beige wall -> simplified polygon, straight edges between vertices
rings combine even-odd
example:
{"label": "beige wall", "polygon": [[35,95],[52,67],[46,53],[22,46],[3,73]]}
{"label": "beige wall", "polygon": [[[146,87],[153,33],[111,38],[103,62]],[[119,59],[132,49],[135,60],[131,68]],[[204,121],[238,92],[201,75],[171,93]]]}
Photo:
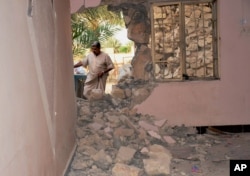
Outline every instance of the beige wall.
{"label": "beige wall", "polygon": [[[250,52],[249,48],[250,44],[250,33],[242,33],[242,28],[241,24],[242,16],[242,1],[228,0],[218,0],[219,4],[218,12],[219,36],[219,52],[220,75],[221,79],[216,81],[193,81],[187,82],[163,83],[159,85],[145,102],[138,106],[139,113],[146,113],[154,115],[160,118],[164,118],[168,119],[169,124],[175,125],[179,125],[183,124],[188,125],[227,125],[250,124],[250,83],[249,79],[250,71],[249,67],[250,63]],[[250,4],[249,2],[244,5],[250,11]]]}
{"label": "beige wall", "polygon": [[0,21],[1,25],[0,32],[0,51],[1,55],[0,64],[0,79],[1,83],[0,90],[0,139],[1,143],[0,148],[0,174],[6,176],[53,176],[62,175],[75,144],[74,137],[74,124],[76,115],[73,79],[70,26],[70,10],[69,0],[54,0],[54,5],[51,4],[51,0],[36,0],[33,6],[32,17],[27,16],[28,6],[28,0],[8,0],[0,2]]}

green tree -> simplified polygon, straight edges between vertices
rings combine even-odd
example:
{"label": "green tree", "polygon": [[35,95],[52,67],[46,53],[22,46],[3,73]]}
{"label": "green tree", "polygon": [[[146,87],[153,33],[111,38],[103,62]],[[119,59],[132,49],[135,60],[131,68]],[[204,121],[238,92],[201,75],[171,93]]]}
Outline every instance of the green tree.
{"label": "green tree", "polygon": [[124,21],[123,21],[121,13],[108,11],[106,6],[98,6],[100,7],[86,9],[82,12],[80,13],[76,13],[71,16],[72,34],[72,48],[74,56],[76,56],[83,55],[90,46],[90,44],[94,41],[99,40],[97,41],[103,42],[114,35],[117,31],[121,30],[121,27],[124,27]]}
{"label": "green tree", "polygon": [[103,43],[103,46],[109,48],[114,48],[114,53],[118,53],[119,51],[119,47],[120,49],[121,45],[120,41],[113,37],[111,37]]}

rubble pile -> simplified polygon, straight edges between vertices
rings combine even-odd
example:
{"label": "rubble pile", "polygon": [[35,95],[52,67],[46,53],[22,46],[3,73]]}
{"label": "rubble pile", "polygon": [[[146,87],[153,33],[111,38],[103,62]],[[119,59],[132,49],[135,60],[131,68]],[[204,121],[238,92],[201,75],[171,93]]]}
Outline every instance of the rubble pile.
{"label": "rubble pile", "polygon": [[[154,116],[138,114],[136,109],[128,107],[121,103],[117,107],[117,103],[111,95],[106,95],[102,100],[89,101],[81,99],[77,100],[78,115],[76,129],[77,147],[68,172],[67,176],[145,176],[165,176],[169,175],[173,176],[188,175],[185,169],[181,169],[181,165],[189,163],[190,172],[201,172],[201,164],[214,155],[209,151],[212,147],[220,144],[224,139],[220,139],[211,135],[203,135],[197,134],[196,128],[192,127],[179,126],[171,127],[168,124],[166,119],[155,119]],[[228,161],[229,157],[228,158],[221,154],[216,153],[215,162]],[[212,163],[215,165],[219,163]]]}
{"label": "rubble pile", "polygon": [[176,126],[169,126],[167,119],[169,118],[159,119],[147,114],[139,114],[134,105],[138,104],[146,99],[154,88],[155,84],[147,82],[126,78],[113,87],[111,94],[105,94],[101,99],[95,98],[91,100],[77,99],[77,108],[76,135],[77,147],[67,172],[65,176],[171,176],[193,176],[199,174],[203,176],[217,175],[224,176],[229,175],[229,159],[250,159],[250,136],[241,134],[243,138],[238,134],[234,134],[220,133],[207,130],[210,133],[200,134],[196,127]]}
{"label": "rubble pile", "polygon": [[[137,114],[135,109],[123,108],[116,108],[109,95],[103,99],[95,101],[78,101],[79,114],[76,131],[78,145],[75,158],[72,163],[71,169],[79,172],[79,175],[135,175],[156,174],[168,174],[171,155],[169,151],[163,146],[167,144],[167,138],[166,125],[166,120],[156,121],[149,116],[144,116]],[[168,161],[168,164],[162,167],[160,161]],[[155,169],[157,164],[162,169]]]}

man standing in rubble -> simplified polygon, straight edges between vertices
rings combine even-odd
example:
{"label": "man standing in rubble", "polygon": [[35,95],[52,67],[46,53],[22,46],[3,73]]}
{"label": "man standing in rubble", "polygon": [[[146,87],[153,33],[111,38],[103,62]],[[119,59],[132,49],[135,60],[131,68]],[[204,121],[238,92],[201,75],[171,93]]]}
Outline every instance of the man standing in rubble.
{"label": "man standing in rubble", "polygon": [[87,98],[89,98],[92,89],[101,89],[105,93],[106,81],[109,74],[108,74],[113,68],[114,70],[114,65],[109,55],[104,52],[101,51],[101,46],[100,42],[96,41],[91,45],[91,52],[81,61],[74,65],[74,69],[75,68],[82,66],[86,68],[87,67],[88,67],[88,71],[86,80],[84,84],[84,90],[83,95]]}

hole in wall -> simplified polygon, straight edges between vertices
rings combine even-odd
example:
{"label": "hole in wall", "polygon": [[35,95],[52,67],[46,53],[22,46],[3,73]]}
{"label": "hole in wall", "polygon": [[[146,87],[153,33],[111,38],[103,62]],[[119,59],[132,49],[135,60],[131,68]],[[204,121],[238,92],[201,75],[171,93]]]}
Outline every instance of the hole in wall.
{"label": "hole in wall", "polygon": [[[133,41],[129,40],[127,36],[127,30],[125,26],[122,12],[120,11],[113,12],[108,10],[106,6],[98,6],[100,7],[85,9],[80,13],[76,13],[72,15],[72,28],[73,50],[73,54],[74,64],[85,58],[89,52],[90,44],[94,41],[99,40],[101,44],[101,50],[108,54],[111,58],[114,64],[115,68],[109,72],[109,75],[107,81],[105,93],[110,93],[113,85],[117,84],[117,83],[120,78],[120,72],[123,71],[123,74],[130,74],[125,72],[129,70],[121,70],[125,65],[130,65],[132,59],[134,55],[134,45]],[[82,70],[82,73],[86,75],[89,71],[85,68],[81,67],[74,70],[76,75],[81,72],[77,70]],[[99,37],[94,35],[98,33]],[[115,16],[120,17],[115,19]],[[80,93],[83,89],[81,87]]]}

